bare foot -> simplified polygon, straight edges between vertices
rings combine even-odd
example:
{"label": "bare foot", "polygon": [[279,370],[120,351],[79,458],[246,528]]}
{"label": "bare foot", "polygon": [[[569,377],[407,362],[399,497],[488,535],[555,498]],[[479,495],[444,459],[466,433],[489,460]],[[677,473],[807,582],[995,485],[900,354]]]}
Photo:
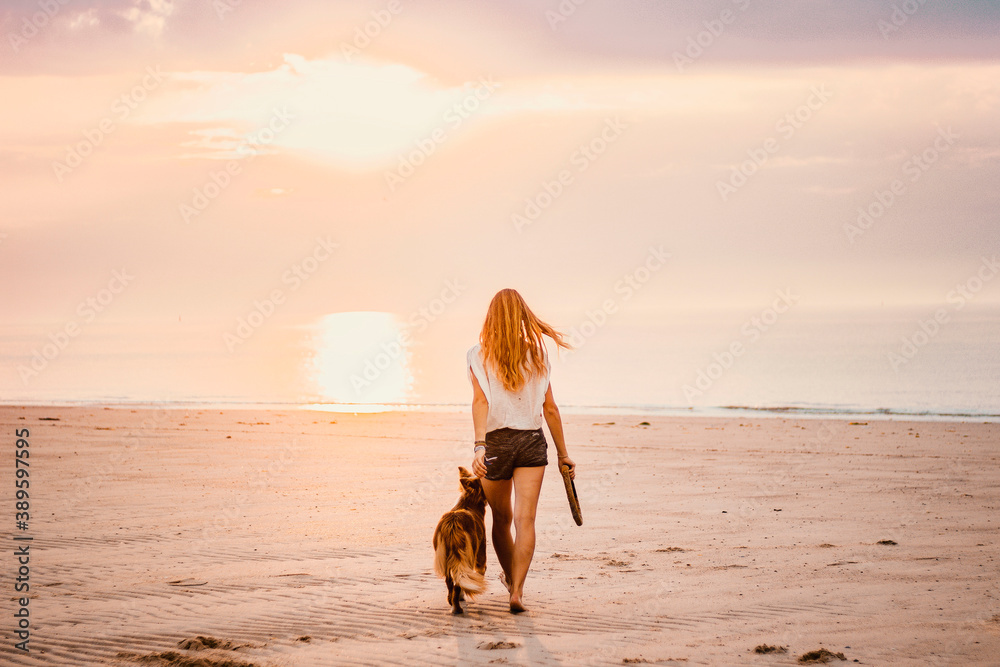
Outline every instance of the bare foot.
{"label": "bare foot", "polygon": [[512,594],[510,598],[510,612],[514,614],[522,613],[526,611],[526,609],[521,602],[520,595]]}
{"label": "bare foot", "polygon": [[505,574],[502,572],[498,575],[504,587],[507,589],[508,593],[511,591],[511,585],[508,580]]}

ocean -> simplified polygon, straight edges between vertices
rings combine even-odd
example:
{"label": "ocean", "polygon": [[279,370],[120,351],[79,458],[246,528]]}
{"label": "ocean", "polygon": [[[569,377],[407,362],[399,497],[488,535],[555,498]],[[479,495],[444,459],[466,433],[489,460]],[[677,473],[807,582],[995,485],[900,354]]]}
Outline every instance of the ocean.
{"label": "ocean", "polygon": [[[812,311],[790,308],[785,311],[654,313],[607,316],[590,314],[560,325],[576,349],[552,354],[552,390],[564,413],[900,418],[1000,421],[1000,309],[942,306],[904,310]],[[59,325],[0,327],[0,401],[6,404],[85,405],[122,404],[172,406],[297,406],[334,411],[419,410],[467,410],[471,392],[464,366],[466,350],[475,343],[479,322],[442,319],[418,331],[392,313],[339,313],[293,323],[268,322],[234,345],[226,327],[175,323],[159,325],[95,322],[69,337]]]}

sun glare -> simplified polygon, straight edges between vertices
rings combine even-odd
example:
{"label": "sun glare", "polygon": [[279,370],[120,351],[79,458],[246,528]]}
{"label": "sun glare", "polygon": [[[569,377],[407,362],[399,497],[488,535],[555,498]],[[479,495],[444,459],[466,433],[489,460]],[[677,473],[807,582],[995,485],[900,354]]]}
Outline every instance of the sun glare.
{"label": "sun glare", "polygon": [[408,350],[401,340],[404,326],[393,314],[382,312],[344,312],[326,315],[317,322],[313,336],[312,379],[317,392],[325,401],[348,404],[371,404],[402,403],[406,401],[412,381],[408,366]]}
{"label": "sun glare", "polygon": [[233,150],[220,151],[220,144],[212,138],[220,132],[232,133],[234,127],[250,138],[267,127],[270,116],[277,110],[292,120],[268,142],[349,169],[366,169],[386,167],[434,130],[449,131],[449,110],[468,98],[477,81],[464,86],[444,85],[424,72],[404,64],[363,60],[346,61],[338,54],[311,60],[297,54],[285,53],[283,65],[261,72],[200,71],[172,74],[172,79],[178,84],[146,103],[130,120],[141,123],[205,122],[206,128],[191,133],[197,138],[187,145],[209,157],[231,159]]}

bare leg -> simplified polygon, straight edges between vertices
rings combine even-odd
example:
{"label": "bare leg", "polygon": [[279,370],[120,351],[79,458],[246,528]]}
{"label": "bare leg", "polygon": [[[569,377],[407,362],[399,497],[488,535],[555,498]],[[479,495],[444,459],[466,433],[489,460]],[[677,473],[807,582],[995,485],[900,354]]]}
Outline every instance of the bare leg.
{"label": "bare leg", "polygon": [[516,533],[513,548],[512,565],[509,578],[511,582],[510,597],[510,610],[514,613],[525,611],[521,600],[527,572],[532,559],[535,546],[535,521],[537,505],[544,473],[545,466],[515,468],[513,473],[514,501],[513,521]]}
{"label": "bare leg", "polygon": [[492,540],[497,557],[506,578],[511,581],[512,561],[514,550],[514,543],[511,532],[511,525],[513,517],[511,502],[512,480],[489,480],[482,477],[482,485],[492,514]]}

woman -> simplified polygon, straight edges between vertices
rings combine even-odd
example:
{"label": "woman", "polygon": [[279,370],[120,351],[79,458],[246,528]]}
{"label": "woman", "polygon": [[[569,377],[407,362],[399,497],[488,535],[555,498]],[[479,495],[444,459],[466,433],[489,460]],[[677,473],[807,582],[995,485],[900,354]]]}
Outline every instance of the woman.
{"label": "woman", "polygon": [[[538,499],[547,460],[547,444],[542,428],[543,415],[554,441],[560,466],[567,465],[575,478],[575,464],[567,454],[559,410],[554,401],[549,380],[550,365],[542,337],[546,334],[558,347],[569,348],[562,335],[534,315],[517,291],[504,288],[491,300],[478,344],[468,351],[467,362],[473,393],[472,411],[476,443],[472,470],[480,478],[491,511],[493,545],[503,571],[501,579],[510,594],[510,612],[515,613],[526,611],[522,601],[524,583],[535,545],[534,524]],[[512,521],[516,532],[514,539],[510,533]]]}

